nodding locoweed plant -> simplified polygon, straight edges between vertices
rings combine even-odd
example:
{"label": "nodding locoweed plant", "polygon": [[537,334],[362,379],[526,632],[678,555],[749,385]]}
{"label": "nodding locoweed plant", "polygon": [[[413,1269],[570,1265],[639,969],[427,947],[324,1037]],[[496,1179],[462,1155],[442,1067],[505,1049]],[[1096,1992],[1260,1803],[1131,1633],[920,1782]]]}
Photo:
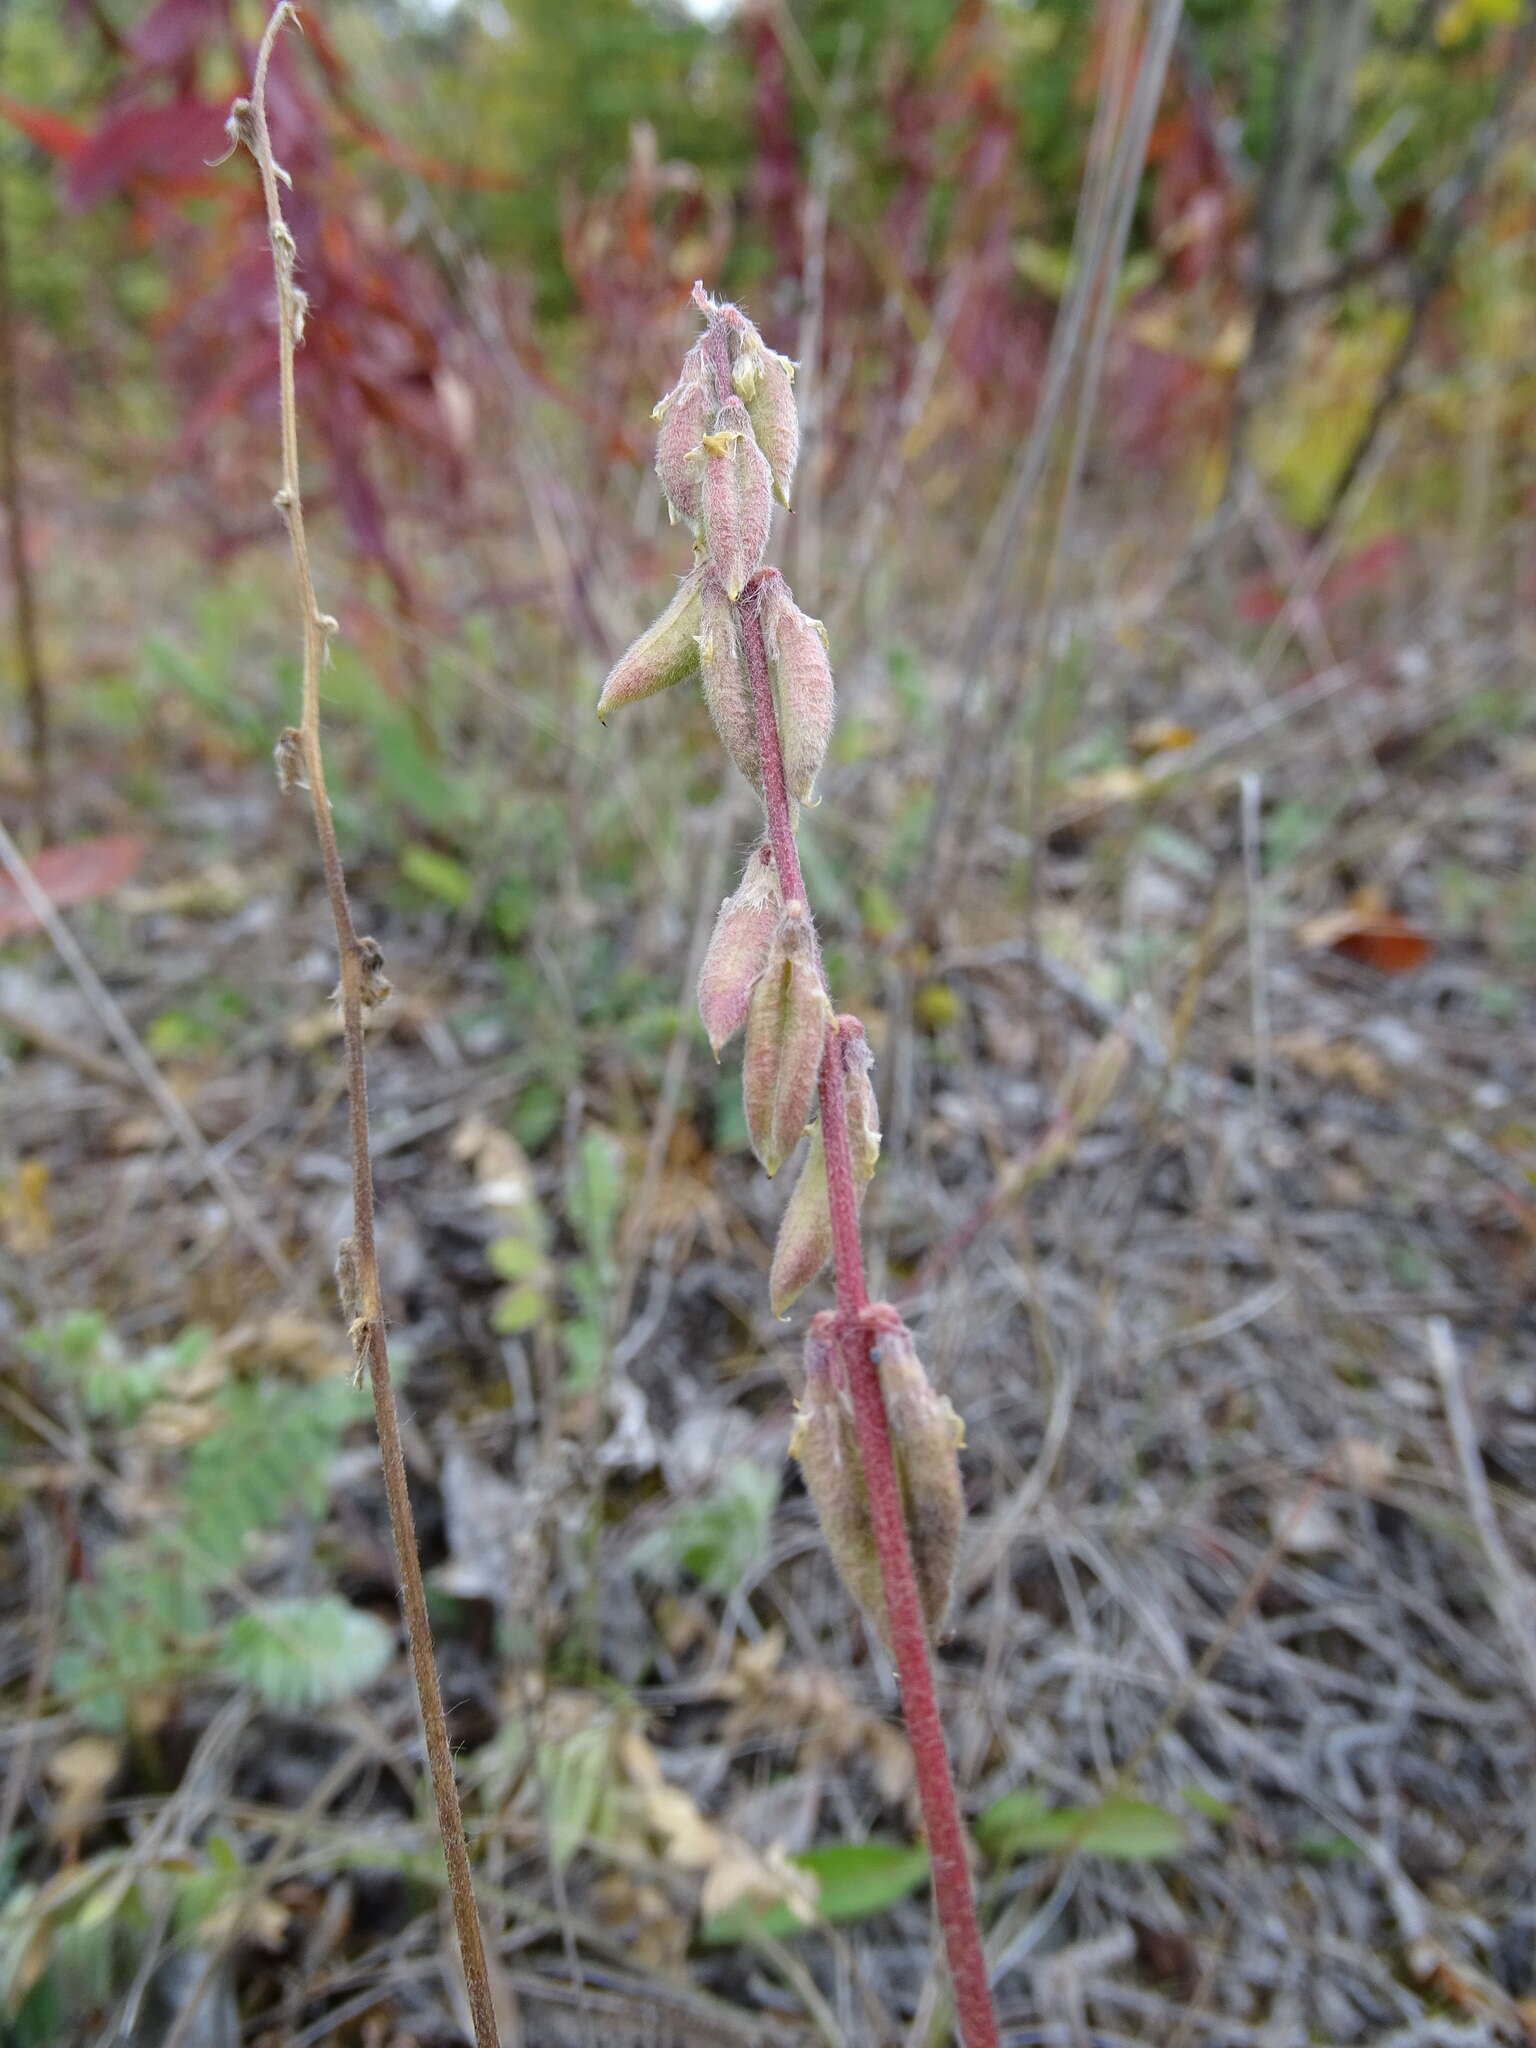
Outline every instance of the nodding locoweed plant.
{"label": "nodding locoweed plant", "polygon": [[743,1097],[751,1145],[770,1176],[795,1152],[819,1101],[819,1114],[782,1220],[769,1281],[773,1309],[780,1315],[832,1260],[837,1307],[811,1318],[797,1425],[791,1442],[839,1573],[877,1628],[896,1665],[929,1844],[935,1896],[965,2048],[993,2048],[998,2036],[928,1652],[949,1600],[963,1511],[957,1452],[963,1433],[953,1408],[933,1390],[898,1311],[867,1298],[858,1214],[881,1144],[867,1041],[857,1018],[833,1013],[796,847],[797,808],[811,797],[832,730],[834,690],[824,629],[800,611],[781,572],[764,564],[775,494],[787,506],[799,443],[793,364],[769,348],[739,307],[711,299],[699,283],[693,293],[706,327],[687,354],[677,386],[658,404],[657,470],[672,514],[695,534],[695,560],[669,607],[617,662],[603,687],[598,716],[697,677],[724,748],[763,801],[767,837],[752,849],[736,892],[723,902],[699,977],[699,1009],[714,1052],[743,1030]]}

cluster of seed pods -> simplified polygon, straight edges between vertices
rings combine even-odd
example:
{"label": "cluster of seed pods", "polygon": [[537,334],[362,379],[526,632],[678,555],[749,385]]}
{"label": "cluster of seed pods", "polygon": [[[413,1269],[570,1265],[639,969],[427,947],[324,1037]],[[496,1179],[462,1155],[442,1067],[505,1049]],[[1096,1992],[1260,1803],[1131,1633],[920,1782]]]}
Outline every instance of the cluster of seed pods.
{"label": "cluster of seed pods", "polygon": [[[800,610],[782,574],[764,566],[775,498],[788,507],[799,445],[793,362],[771,350],[741,310],[694,288],[706,331],[687,353],[677,385],[659,402],[656,468],[672,517],[694,535],[695,562],[666,610],[615,663],[599,698],[598,717],[679,683],[697,680],[726,753],[762,799],[766,797],[760,726],[744,649],[742,602],[746,595],[760,624],[792,832],[799,804],[812,802],[833,726],[834,692],[825,628]],[[832,1013],[809,908],[782,888],[770,832],[747,856],[739,885],[720,908],[698,982],[699,1011],[715,1057],[739,1030],[744,1033],[743,1096],[749,1141],[771,1177],[807,1142],[776,1242],[770,1274],[771,1307],[781,1317],[834,1256],[834,1237],[823,1127],[814,1114],[824,1061],[835,1059],[842,1077],[852,1180],[859,1203],[878,1161],[880,1134],[868,1044],[857,1018]],[[958,1417],[933,1391],[897,1311],[878,1303],[861,1311],[881,1385],[924,1616],[936,1634],[948,1599],[962,1515]],[[799,1421],[792,1444],[843,1580],[885,1634],[881,1575],[834,1318],[823,1313],[809,1327]]]}

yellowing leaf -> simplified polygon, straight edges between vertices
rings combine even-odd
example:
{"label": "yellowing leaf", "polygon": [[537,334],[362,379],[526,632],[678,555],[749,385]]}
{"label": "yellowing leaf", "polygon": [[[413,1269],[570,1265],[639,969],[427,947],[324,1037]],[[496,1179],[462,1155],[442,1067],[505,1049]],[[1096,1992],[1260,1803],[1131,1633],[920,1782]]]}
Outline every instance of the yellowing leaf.
{"label": "yellowing leaf", "polygon": [[43,1251],[51,1241],[53,1228],[47,1197],[50,1176],[47,1163],[39,1159],[22,1159],[8,1185],[0,1188],[0,1233],[8,1250],[17,1258],[25,1258]]}
{"label": "yellowing leaf", "polygon": [[1164,752],[1181,750],[1195,743],[1197,735],[1192,727],[1165,719],[1152,719],[1141,722],[1131,730],[1129,737],[1132,746],[1140,757],[1145,758]]}
{"label": "yellowing leaf", "polygon": [[1436,42],[1443,48],[1452,48],[1468,40],[1482,28],[1501,26],[1512,23],[1518,18],[1521,0],[1453,0],[1453,4],[1438,17],[1435,29]]}
{"label": "yellowing leaf", "polygon": [[[924,1846],[873,1840],[860,1843],[823,1845],[783,1860],[767,1873],[788,1886],[788,1895],[767,1900],[750,1886],[747,1870],[726,1872],[726,1880],[706,1888],[702,1939],[714,1945],[750,1939],[754,1934],[782,1940],[814,1921],[836,1925],[866,1919],[900,1902],[925,1881],[930,1865]],[[727,1897],[728,1883],[740,1880],[741,1888],[734,1899]]]}

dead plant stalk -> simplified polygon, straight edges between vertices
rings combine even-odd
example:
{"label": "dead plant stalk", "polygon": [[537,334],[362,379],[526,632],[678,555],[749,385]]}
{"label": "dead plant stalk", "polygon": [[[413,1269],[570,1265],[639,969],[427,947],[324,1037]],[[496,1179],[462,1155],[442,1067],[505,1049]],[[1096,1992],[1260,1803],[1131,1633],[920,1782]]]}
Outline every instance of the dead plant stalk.
{"label": "dead plant stalk", "polygon": [[280,780],[289,788],[302,781],[308,788],[339,960],[339,990],[349,1108],[354,1230],[338,1252],[337,1275],[358,1366],[370,1379],[401,1599],[476,2047],[497,2048],[497,2028],[423,1586],[389,1359],[376,1250],[364,1040],[364,1011],[387,991],[378,945],[355,930],[326,787],[321,742],[319,678],[336,622],[319,610],[310,563],[300,491],[294,361],[308,304],[295,279],[297,249],[283,214],[280,185],[292,183],[275,160],[267,119],[266,82],[275,42],[285,24],[299,19],[289,0],[278,0],[259,46],[250,99],[235,101],[229,120],[230,143],[247,147],[258,165],[265,202],[277,294],[282,479],[274,501],[286,522],[298,591],[302,633],[302,712],[300,726],[283,732],[276,749]]}

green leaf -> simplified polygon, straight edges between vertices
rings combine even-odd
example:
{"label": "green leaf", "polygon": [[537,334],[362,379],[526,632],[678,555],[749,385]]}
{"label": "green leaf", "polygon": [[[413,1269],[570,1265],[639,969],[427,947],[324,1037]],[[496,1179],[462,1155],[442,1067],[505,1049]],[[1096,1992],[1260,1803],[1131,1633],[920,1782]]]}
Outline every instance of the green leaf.
{"label": "green leaf", "polygon": [[500,1334],[518,1335],[534,1327],[545,1314],[547,1304],[546,1297],[541,1289],[531,1284],[521,1284],[504,1290],[498,1297],[493,1307],[491,1319],[493,1328]]}
{"label": "green leaf", "polygon": [[600,1323],[579,1317],[568,1320],[561,1325],[560,1341],[568,1364],[563,1384],[567,1392],[574,1394],[587,1391],[600,1383],[608,1349],[606,1331]]}
{"label": "green leaf", "polygon": [[1183,1796],[1187,1804],[1204,1816],[1218,1823],[1225,1822],[1231,1818],[1236,1809],[1233,1803],[1207,1791],[1203,1787],[1192,1786],[1184,1789]]}
{"label": "green leaf", "polygon": [[540,1751],[537,1765],[544,1790],[550,1857],[557,1871],[562,1869],[593,1832],[593,1825],[608,1778],[610,1763],[610,1732],[606,1722],[596,1720]]}
{"label": "green leaf", "polygon": [[529,1279],[540,1273],[545,1263],[543,1251],[533,1239],[525,1236],[507,1235],[494,1239],[487,1247],[487,1260],[492,1270],[499,1278],[511,1282]]}
{"label": "green leaf", "polygon": [[474,885],[472,875],[460,862],[430,846],[417,844],[406,847],[400,857],[401,874],[424,893],[447,905],[452,910],[463,910],[473,892]]}
{"label": "green leaf", "polygon": [[238,1564],[248,1535],[280,1523],[297,1509],[316,1514],[325,1504],[328,1470],[344,1425],[366,1411],[368,1396],[340,1377],[299,1387],[274,1380],[230,1385],[218,1396],[219,1425],[188,1448],[179,1489],[181,1513],[177,1545],[191,1566],[214,1578]]}
{"label": "green leaf", "polygon": [[559,1126],[564,1106],[564,1097],[558,1089],[544,1079],[534,1079],[523,1089],[508,1119],[513,1134],[527,1151],[536,1152]]}
{"label": "green leaf", "polygon": [[238,1616],[226,1629],[215,1662],[226,1675],[251,1688],[268,1705],[289,1709],[321,1705],[360,1690],[380,1675],[393,1653],[393,1631],[377,1618],[333,1594],[317,1598],[272,1601]]}
{"label": "green leaf", "polygon": [[[843,1924],[865,1920],[901,1902],[924,1882],[929,1872],[929,1857],[924,1846],[873,1840],[821,1845],[789,1859],[794,1865],[817,1880],[817,1924]],[[784,1903],[757,1907],[745,1901],[703,1922],[701,1937],[708,1944],[731,1944],[759,1936],[782,1939],[805,1931],[806,1924]]]}
{"label": "green leaf", "polygon": [[601,1267],[606,1265],[615,1225],[623,1202],[623,1157],[618,1141],[608,1131],[594,1127],[582,1133],[567,1190],[567,1206],[573,1227],[585,1249]]}
{"label": "green leaf", "polygon": [[1077,1852],[1128,1861],[1156,1860],[1180,1854],[1185,1844],[1184,1826],[1174,1815],[1151,1803],[1113,1794],[1095,1807],[1049,1809],[1040,1794],[1023,1789],[1003,1796],[979,1816],[975,1828],[976,1841],[991,1860],[1008,1864],[1025,1855],[1050,1852]]}
{"label": "green leaf", "polygon": [[89,1417],[116,1424],[130,1423],[155,1399],[169,1376],[195,1363],[209,1346],[209,1332],[193,1326],[170,1344],[155,1347],[138,1357],[129,1357],[105,1319],[91,1312],[75,1312],[29,1333],[23,1343],[55,1381],[72,1387]]}
{"label": "green leaf", "polygon": [[677,1508],[662,1527],[637,1546],[634,1558],[637,1568],[659,1577],[684,1572],[712,1591],[724,1595],[738,1586],[766,1551],[780,1481],[777,1469],[745,1459],[734,1461],[713,1493]]}
{"label": "green leaf", "polygon": [[1306,1834],[1298,1839],[1295,1846],[1297,1855],[1310,1862],[1327,1863],[1358,1859],[1362,1853],[1357,1843],[1346,1835],[1336,1832]]}

